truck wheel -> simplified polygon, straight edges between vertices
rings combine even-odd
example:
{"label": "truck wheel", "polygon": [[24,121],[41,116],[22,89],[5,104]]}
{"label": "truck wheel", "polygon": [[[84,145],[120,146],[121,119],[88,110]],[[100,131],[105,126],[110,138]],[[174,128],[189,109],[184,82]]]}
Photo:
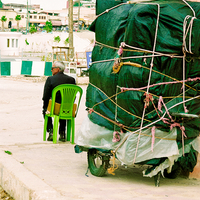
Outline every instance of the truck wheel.
{"label": "truck wheel", "polygon": [[95,149],[90,149],[87,154],[88,162],[88,166],[92,175],[99,177],[102,177],[105,173],[106,172],[109,165],[109,157],[107,156],[103,156]]}

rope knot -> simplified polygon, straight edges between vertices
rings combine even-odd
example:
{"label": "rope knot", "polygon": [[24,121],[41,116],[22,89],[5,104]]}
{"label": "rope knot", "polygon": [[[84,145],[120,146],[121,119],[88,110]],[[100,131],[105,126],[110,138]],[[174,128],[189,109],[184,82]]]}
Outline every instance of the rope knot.
{"label": "rope knot", "polygon": [[94,109],[92,108],[90,108],[88,112],[89,112],[90,115],[93,111],[94,113]]}
{"label": "rope knot", "polygon": [[152,95],[148,93],[145,92],[144,95],[145,96],[147,97],[144,99],[145,104],[145,108],[149,106],[149,102],[152,101],[153,103],[153,99],[154,100]]}
{"label": "rope knot", "polygon": [[128,90],[124,87],[119,88],[121,89],[121,92],[127,91]]}
{"label": "rope knot", "polygon": [[120,136],[119,132],[115,131],[113,133],[113,137],[112,142],[119,142],[120,140]]}
{"label": "rope knot", "polygon": [[120,70],[123,64],[121,61],[121,60],[118,56],[115,60],[114,64],[113,65],[113,73],[118,73]]}
{"label": "rope knot", "polygon": [[125,47],[126,43],[125,45],[125,42],[121,42],[121,47]]}
{"label": "rope knot", "polygon": [[119,51],[118,49],[118,54],[119,56],[122,55],[123,51],[123,47],[120,46]]}

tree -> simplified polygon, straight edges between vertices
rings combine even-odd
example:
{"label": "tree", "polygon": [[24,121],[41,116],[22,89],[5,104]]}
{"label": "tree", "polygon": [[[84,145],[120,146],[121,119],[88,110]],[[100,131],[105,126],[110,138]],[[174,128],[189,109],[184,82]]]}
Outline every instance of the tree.
{"label": "tree", "polygon": [[65,39],[64,43],[65,45],[69,44],[69,37]]}
{"label": "tree", "polygon": [[1,18],[2,26],[2,31],[4,31],[4,22],[8,21],[7,20],[6,16],[2,16]]}
{"label": "tree", "polygon": [[19,22],[21,19],[21,15],[16,15],[15,19],[17,22],[17,30],[19,33]]}
{"label": "tree", "polygon": [[46,30],[47,33],[52,31],[53,27],[51,21],[46,21],[45,25],[43,29]]}
{"label": "tree", "polygon": [[36,32],[37,32],[37,30],[34,24],[33,23],[30,27],[29,33],[30,32],[32,34]]}
{"label": "tree", "polygon": [[61,41],[60,36],[56,36],[58,37],[54,37],[54,42],[60,43],[59,42]]}

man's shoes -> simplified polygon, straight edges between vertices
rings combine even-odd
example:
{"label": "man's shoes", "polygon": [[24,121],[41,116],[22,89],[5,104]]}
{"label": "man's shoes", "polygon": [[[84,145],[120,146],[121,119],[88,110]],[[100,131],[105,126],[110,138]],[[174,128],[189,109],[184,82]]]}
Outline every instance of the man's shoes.
{"label": "man's shoes", "polygon": [[53,141],[53,130],[50,130],[49,133],[49,137],[48,135],[47,141]]}
{"label": "man's shoes", "polygon": [[66,140],[66,136],[64,131],[60,133],[59,141],[65,142]]}

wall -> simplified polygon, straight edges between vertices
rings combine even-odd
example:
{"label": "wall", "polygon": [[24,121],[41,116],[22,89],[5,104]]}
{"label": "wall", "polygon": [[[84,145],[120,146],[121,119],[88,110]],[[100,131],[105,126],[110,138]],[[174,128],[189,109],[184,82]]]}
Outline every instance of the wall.
{"label": "wall", "polygon": [[39,76],[51,76],[52,74],[51,72],[52,62],[36,61],[13,61],[9,62],[1,62],[0,65],[0,76],[13,76],[22,75]]}
{"label": "wall", "polygon": [[17,56],[19,55],[20,43],[20,39],[22,34],[17,32],[0,32],[0,45],[1,43],[0,47],[1,55],[8,55]]}
{"label": "wall", "polygon": [[[13,61],[9,62],[0,62],[0,76],[16,76],[20,75],[37,76],[51,76],[52,74],[51,70],[52,66],[52,62],[38,61]],[[73,64],[77,64],[75,62],[71,62],[71,66],[70,63],[66,63],[66,67],[64,73],[75,78],[76,81],[77,77],[77,67]]]}

